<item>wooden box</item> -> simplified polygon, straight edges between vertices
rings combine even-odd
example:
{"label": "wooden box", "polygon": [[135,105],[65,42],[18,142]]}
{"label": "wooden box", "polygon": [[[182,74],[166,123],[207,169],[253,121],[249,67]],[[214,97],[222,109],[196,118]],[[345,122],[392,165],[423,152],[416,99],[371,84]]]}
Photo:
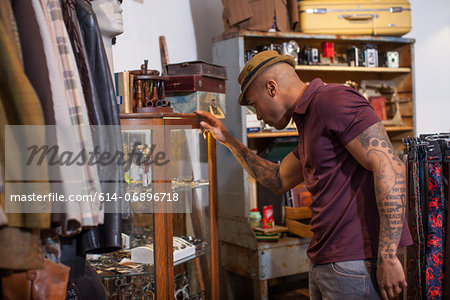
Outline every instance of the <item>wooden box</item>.
{"label": "wooden box", "polygon": [[285,207],[286,226],[290,232],[304,238],[312,238],[313,234],[311,231],[311,225],[302,223],[301,219],[307,219],[311,218],[311,212],[309,207],[301,207],[297,208],[289,207]]}
{"label": "wooden box", "polygon": [[203,91],[208,92],[221,93],[225,94],[226,91],[225,86],[225,80],[223,79],[214,78],[201,75],[169,75],[169,80],[166,84],[166,93],[177,92],[188,92]]}
{"label": "wooden box", "polygon": [[193,61],[191,62],[187,62],[172,64],[167,65],[168,75],[201,75],[214,78],[225,80],[227,79],[226,68],[215,64],[209,63],[202,61]]}

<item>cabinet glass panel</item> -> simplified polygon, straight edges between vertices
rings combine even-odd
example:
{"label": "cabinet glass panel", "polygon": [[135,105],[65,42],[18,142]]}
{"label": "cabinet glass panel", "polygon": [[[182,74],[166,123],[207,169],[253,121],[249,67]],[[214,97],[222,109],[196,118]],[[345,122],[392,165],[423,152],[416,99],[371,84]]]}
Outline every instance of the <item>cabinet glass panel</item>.
{"label": "cabinet glass panel", "polygon": [[[176,299],[182,299],[188,294],[191,299],[203,299],[205,292],[209,287],[207,257],[203,255],[209,253],[209,193],[208,170],[208,155],[207,140],[198,134],[198,129],[171,129],[170,134],[170,168],[173,193],[178,193],[182,202],[174,202],[173,229],[174,238],[175,290]],[[195,251],[189,257],[183,254],[191,244]],[[190,244],[186,248],[176,241],[179,237]]]}
{"label": "cabinet glass panel", "polygon": [[153,191],[153,167],[151,160],[153,155],[152,148],[154,144],[154,130],[143,127],[142,129],[122,129],[124,161],[123,165],[126,184],[126,193],[123,200],[128,208],[129,217],[122,222],[122,238],[123,250],[101,255],[90,256],[89,261],[101,276],[108,299],[153,299],[151,295],[155,292],[154,268],[152,263],[137,263],[132,261],[131,249],[145,245],[151,245],[153,240],[153,219],[151,214],[153,202],[148,200]]}

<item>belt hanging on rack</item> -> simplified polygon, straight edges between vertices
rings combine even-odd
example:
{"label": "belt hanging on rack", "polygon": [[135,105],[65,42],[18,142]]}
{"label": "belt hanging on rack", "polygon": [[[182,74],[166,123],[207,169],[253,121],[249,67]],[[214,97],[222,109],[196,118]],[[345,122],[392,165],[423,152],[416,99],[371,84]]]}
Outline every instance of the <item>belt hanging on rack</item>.
{"label": "belt hanging on rack", "polygon": [[425,285],[426,299],[441,299],[443,291],[444,275],[444,263],[445,255],[443,242],[445,241],[445,213],[442,182],[442,157],[439,145],[436,140],[428,144],[427,152],[428,174],[428,198],[427,231],[426,254]]}

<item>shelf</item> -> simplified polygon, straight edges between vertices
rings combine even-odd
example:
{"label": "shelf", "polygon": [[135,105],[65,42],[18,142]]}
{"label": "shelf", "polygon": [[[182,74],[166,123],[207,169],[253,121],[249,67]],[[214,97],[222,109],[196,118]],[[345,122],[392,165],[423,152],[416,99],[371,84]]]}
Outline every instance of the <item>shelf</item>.
{"label": "shelf", "polygon": [[174,192],[187,191],[195,189],[202,187],[209,186],[209,182],[206,180],[200,179],[202,180],[192,181],[172,181],[172,191]]}
{"label": "shelf", "polygon": [[[261,138],[267,138],[288,137],[293,137],[298,136],[298,135],[297,131],[283,131],[279,132],[264,132],[248,133],[247,136],[248,139]],[[410,126],[386,126],[385,128],[387,132],[395,132],[412,131],[414,127]]]}
{"label": "shelf", "polygon": [[320,71],[353,72],[363,72],[386,73],[410,73],[412,69],[406,67],[398,68],[376,67],[372,68],[366,67],[361,67],[339,66],[335,66],[313,65],[298,65],[294,68],[298,71]]}
{"label": "shelf", "polygon": [[[173,180],[171,181],[172,185],[172,192],[188,191],[207,186],[209,186],[208,180],[202,179],[194,181],[177,181]],[[142,181],[131,181],[127,187],[127,193],[133,194],[134,193],[149,193],[153,192],[153,188],[151,184],[146,186],[142,185]]]}
{"label": "shelf", "polygon": [[286,137],[293,137],[298,136],[298,134],[296,130],[292,131],[288,131],[272,132],[261,132],[251,133],[247,133],[247,138],[267,138]]}
{"label": "shelf", "polygon": [[395,132],[412,131],[413,129],[413,127],[411,126],[386,126],[385,128],[387,132]]}
{"label": "shelf", "polygon": [[346,41],[376,42],[397,43],[404,43],[411,44],[415,43],[415,39],[409,38],[386,36],[360,35],[342,35],[320,34],[308,34],[297,32],[270,32],[248,31],[243,30],[230,33],[225,33],[218,37],[213,38],[213,42],[215,42],[236,37],[261,38],[266,38],[264,39],[272,38],[295,39],[327,40]]}
{"label": "shelf", "polygon": [[[130,250],[120,250],[114,257],[114,254],[93,255],[87,260],[95,269],[102,279],[113,278],[120,278],[132,276],[154,276],[154,266],[150,264],[146,264],[130,262],[123,264],[118,263],[125,258],[130,260]],[[209,245],[204,244],[196,246],[196,250],[195,254],[184,258],[174,262],[174,266],[177,266],[208,254],[210,251]]]}

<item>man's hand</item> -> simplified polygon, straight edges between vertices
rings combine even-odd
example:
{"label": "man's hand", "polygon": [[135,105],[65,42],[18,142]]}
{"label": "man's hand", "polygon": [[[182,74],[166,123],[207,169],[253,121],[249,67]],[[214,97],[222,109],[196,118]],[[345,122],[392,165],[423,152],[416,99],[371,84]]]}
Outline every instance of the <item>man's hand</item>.
{"label": "man's hand", "polygon": [[395,299],[396,296],[401,293],[402,289],[407,286],[403,269],[401,264],[397,257],[386,259],[379,255],[378,259],[377,272],[377,279],[380,291],[381,298],[384,300],[391,299]]}
{"label": "man's hand", "polygon": [[264,159],[253,152],[230,134],[230,133],[223,123],[208,112],[198,110],[194,112],[203,119],[200,123],[200,127],[199,134],[202,130],[211,132],[216,140],[228,147],[238,161],[251,176],[255,178],[258,182],[276,193],[282,193],[286,191],[299,183],[303,180],[302,171],[300,160],[291,153],[284,158],[280,165]]}
{"label": "man's hand", "polygon": [[218,119],[208,112],[204,111],[196,110],[195,112],[198,116],[204,118],[200,123],[201,128],[200,131],[202,130],[211,132],[216,140],[225,145],[230,141],[231,135],[225,125]]}

